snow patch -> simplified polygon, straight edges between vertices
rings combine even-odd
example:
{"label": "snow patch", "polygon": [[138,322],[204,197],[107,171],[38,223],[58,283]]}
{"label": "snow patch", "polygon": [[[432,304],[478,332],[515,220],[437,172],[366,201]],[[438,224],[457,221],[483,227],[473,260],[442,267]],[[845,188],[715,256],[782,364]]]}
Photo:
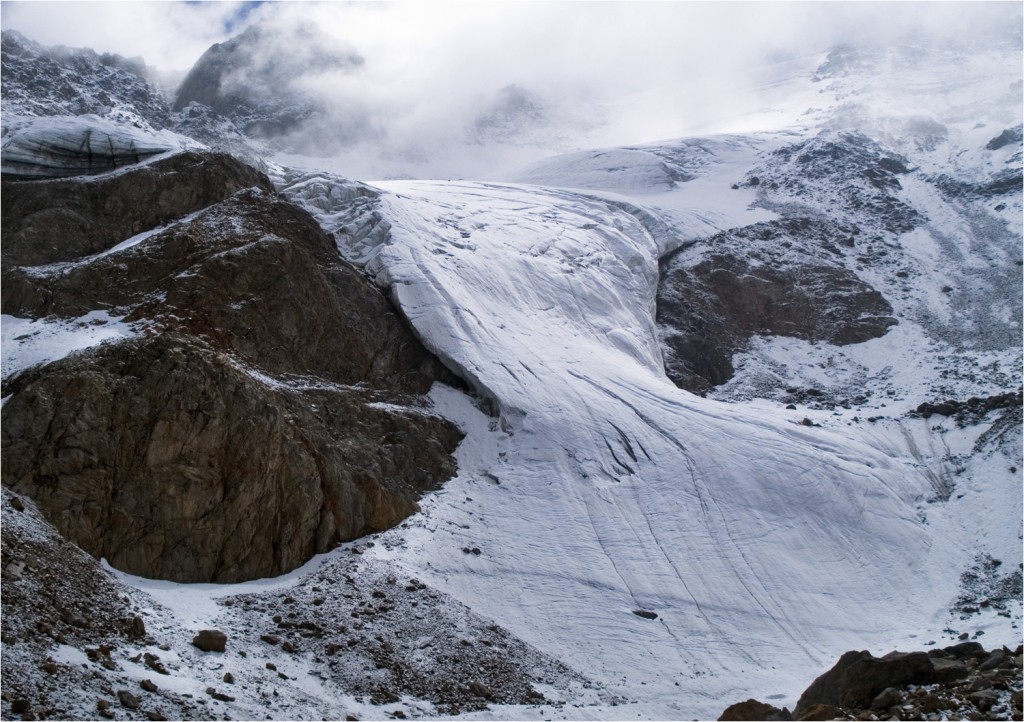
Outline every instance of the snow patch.
{"label": "snow patch", "polygon": [[0,319],[0,333],[2,337],[2,375],[4,379],[31,366],[54,361],[79,351],[104,343],[117,341],[138,335],[137,329],[131,324],[124,322],[123,317],[113,315],[105,310],[96,310],[75,319],[44,318],[36,320],[21,318],[4,314]]}

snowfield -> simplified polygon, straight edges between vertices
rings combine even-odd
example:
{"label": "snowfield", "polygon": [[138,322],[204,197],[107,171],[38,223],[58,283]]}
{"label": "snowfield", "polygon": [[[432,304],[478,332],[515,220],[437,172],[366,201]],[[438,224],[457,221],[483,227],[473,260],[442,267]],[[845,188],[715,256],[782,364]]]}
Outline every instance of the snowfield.
{"label": "snowfield", "polygon": [[[391,239],[366,266],[390,292],[428,347],[467,377],[498,414],[497,423],[445,392],[434,393],[438,409],[463,423],[468,435],[460,452],[460,472],[403,538],[409,547],[396,561],[538,647],[588,674],[616,694],[655,704],[642,715],[668,718],[717,716],[724,700],[753,696],[792,703],[801,686],[846,649],[921,645],[939,634],[972,548],[932,529],[925,521],[931,483],[903,454],[888,455],[853,435],[804,426],[790,412],[745,409],[695,397],[674,387],[662,373],[652,309],[660,248],[636,217],[602,200],[564,191],[474,183],[391,182],[383,184],[382,212],[392,225]],[[474,546],[484,550],[479,558],[461,551]]]}

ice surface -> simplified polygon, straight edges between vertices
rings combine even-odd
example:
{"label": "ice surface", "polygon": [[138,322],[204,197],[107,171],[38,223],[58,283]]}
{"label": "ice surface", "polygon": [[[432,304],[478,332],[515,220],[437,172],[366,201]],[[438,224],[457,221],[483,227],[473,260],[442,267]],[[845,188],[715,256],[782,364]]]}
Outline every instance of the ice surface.
{"label": "ice surface", "polygon": [[204,147],[201,143],[167,130],[156,131],[150,128],[117,122],[97,115],[26,117],[5,116],[1,152],[3,174],[29,178],[45,178],[94,174],[119,168],[189,148]]}
{"label": "ice surface", "polygon": [[[483,610],[527,641],[587,672],[619,693],[658,702],[659,716],[707,716],[720,713],[723,699],[795,691],[845,649],[890,645],[909,629],[929,629],[954,594],[954,581],[939,571],[919,508],[931,487],[923,473],[854,439],[802,425],[778,411],[749,410],[697,398],[674,387],[663,375],[652,311],[660,246],[636,217],[603,200],[565,191],[473,183],[385,182],[381,211],[392,225],[391,239],[366,266],[390,291],[425,343],[492,401],[499,413],[498,425],[447,397],[434,400],[467,426],[460,476],[432,506],[424,529],[407,533],[412,551],[401,561],[479,611]],[[471,510],[444,501],[459,498],[464,489],[474,501]],[[463,555],[463,546],[481,547],[481,557]],[[642,619],[634,610],[654,611],[657,620]]]}

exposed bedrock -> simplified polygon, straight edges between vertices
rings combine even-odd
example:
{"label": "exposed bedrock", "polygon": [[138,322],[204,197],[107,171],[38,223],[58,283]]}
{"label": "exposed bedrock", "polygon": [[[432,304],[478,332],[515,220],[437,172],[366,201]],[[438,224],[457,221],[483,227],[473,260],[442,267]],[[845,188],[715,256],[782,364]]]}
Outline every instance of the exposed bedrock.
{"label": "exposed bedrock", "polygon": [[272,185],[263,174],[225,154],[188,151],[123,172],[99,177],[62,179],[42,181],[4,181],[0,187],[3,198],[0,213],[3,235],[3,264],[34,265],[73,260],[108,249],[119,242],[221,201],[242,188],[257,187],[272,192]]}
{"label": "exposed bedrock", "polygon": [[[769,238],[776,245],[792,233],[791,222],[771,222],[724,234],[709,241],[712,251],[691,261],[683,251],[663,260],[657,299],[657,319],[665,351],[666,373],[679,387],[702,394],[733,377],[732,355],[744,348],[753,335],[778,335],[842,345],[862,342],[883,335],[896,322],[892,308],[883,296],[842,265],[811,257],[788,262],[768,262],[760,253],[726,247],[728,241],[745,241],[744,236]],[[803,234],[825,231],[809,221],[795,226]],[[826,234],[821,243],[831,244]]]}
{"label": "exposed bedrock", "polygon": [[168,104],[162,93],[149,82],[150,72],[141,58],[129,58],[107,53],[98,54],[91,49],[60,46],[44,47],[15,31],[5,30],[0,35],[0,57],[2,61],[3,81],[0,92],[6,114],[29,116],[79,116],[92,114],[130,117],[133,122],[141,120],[156,129],[166,128],[171,123]]}
{"label": "exposed bedrock", "polygon": [[150,319],[156,328],[181,330],[205,338],[269,373],[311,374],[336,383],[351,384],[369,382],[402,392],[425,393],[435,379],[455,382],[436,359],[420,345],[382,293],[336,253],[333,242],[305,211],[273,194],[249,188],[182,223],[176,224],[119,252],[58,266],[5,269],[2,296],[3,313],[36,318],[52,315],[76,318],[95,308],[117,309],[133,320]]}
{"label": "exposed bedrock", "polygon": [[[32,497],[56,528],[84,549],[131,573],[180,581],[236,581],[284,573],[342,541],[395,525],[415,510],[418,497],[455,473],[452,453],[462,434],[451,424],[422,410],[419,397],[436,380],[458,382],[414,338],[380,291],[337,255],[333,243],[306,212],[265,190],[262,176],[258,184],[118,251],[78,257],[47,266],[18,266],[6,257],[8,225],[4,225],[3,312],[24,317],[77,317],[98,307],[136,322],[140,335],[25,371],[5,383],[2,416],[3,485]],[[150,166],[128,174],[171,194],[189,176],[172,163],[160,175]],[[191,159],[223,182],[213,197],[231,194],[233,160],[205,153]],[[32,230],[54,238],[54,246],[67,256],[60,224],[37,219]],[[78,196],[65,201],[101,217],[104,213]],[[65,186],[68,195],[93,192],[80,184]],[[123,235],[111,235],[106,245],[116,245]]]}
{"label": "exposed bedrock", "polygon": [[5,486],[34,498],[52,524],[87,551],[130,573],[185,582],[230,582],[285,573],[341,541],[389,528],[415,511],[417,494],[440,485],[455,469],[450,455],[461,435],[439,417],[374,409],[379,396],[370,391],[334,387],[274,388],[196,338],[170,333],[108,346],[52,364],[19,379],[2,413],[3,473]]}

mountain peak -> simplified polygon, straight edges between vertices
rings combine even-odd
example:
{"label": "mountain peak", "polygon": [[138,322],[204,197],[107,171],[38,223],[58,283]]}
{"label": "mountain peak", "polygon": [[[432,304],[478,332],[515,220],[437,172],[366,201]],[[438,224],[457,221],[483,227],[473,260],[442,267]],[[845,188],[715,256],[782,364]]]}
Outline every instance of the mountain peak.
{"label": "mountain peak", "polygon": [[232,121],[246,133],[268,137],[282,136],[295,130],[307,119],[322,110],[322,104],[302,86],[301,80],[306,76],[337,72],[350,73],[364,64],[363,57],[309,21],[280,27],[262,22],[255,24],[228,41],[211,46],[200,58],[179,87],[173,105],[175,112],[194,102],[208,106]]}

